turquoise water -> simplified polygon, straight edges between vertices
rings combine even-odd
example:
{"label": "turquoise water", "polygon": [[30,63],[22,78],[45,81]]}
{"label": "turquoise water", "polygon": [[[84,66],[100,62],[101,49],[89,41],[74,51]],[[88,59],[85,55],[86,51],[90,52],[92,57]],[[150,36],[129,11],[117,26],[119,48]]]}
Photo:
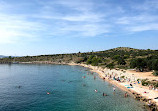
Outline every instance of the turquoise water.
{"label": "turquoise water", "polygon": [[[137,101],[131,97],[124,98],[124,94],[125,92],[116,87],[116,91],[114,94],[112,87],[113,85],[99,78],[97,74],[91,75],[87,75],[88,69],[79,66],[57,65],[45,65],[21,64],[5,65],[1,64],[0,67],[0,111],[144,111],[143,105],[141,102]],[[101,95],[104,91],[108,96],[104,97]],[[96,79],[94,81],[94,75],[96,75]],[[97,89],[98,91],[97,93],[93,90]],[[51,93],[48,96],[47,92]],[[82,77],[85,76],[85,78]]]}

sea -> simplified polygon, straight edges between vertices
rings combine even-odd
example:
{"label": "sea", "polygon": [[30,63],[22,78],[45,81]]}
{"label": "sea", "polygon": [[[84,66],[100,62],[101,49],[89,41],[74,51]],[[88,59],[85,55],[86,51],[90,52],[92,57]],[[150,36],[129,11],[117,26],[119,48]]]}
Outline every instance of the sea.
{"label": "sea", "polygon": [[[0,64],[0,111],[146,111],[145,106],[144,108],[144,103],[136,100],[130,95],[126,99],[124,96],[125,92],[117,87],[100,78],[97,73],[91,73],[90,69],[79,66],[60,65],[44,64]],[[103,93],[107,94],[107,96],[103,96]],[[117,88],[113,91],[113,87]]]}

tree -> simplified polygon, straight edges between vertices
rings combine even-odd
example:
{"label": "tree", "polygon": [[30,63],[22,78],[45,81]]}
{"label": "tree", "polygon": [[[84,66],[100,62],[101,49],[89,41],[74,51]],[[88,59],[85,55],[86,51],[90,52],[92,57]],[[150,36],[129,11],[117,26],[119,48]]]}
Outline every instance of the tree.
{"label": "tree", "polygon": [[153,74],[154,76],[158,76],[158,71],[154,71]]}
{"label": "tree", "polygon": [[111,69],[114,68],[114,64],[112,63],[111,63],[106,66],[107,67]]}
{"label": "tree", "polygon": [[152,69],[158,71],[158,58],[156,61],[155,59],[152,63]]}
{"label": "tree", "polygon": [[87,59],[87,64],[91,64],[92,62],[93,57],[96,57],[94,55],[90,55],[88,61]]}
{"label": "tree", "polygon": [[7,58],[11,59],[13,57],[10,56]]}
{"label": "tree", "polygon": [[143,72],[146,67],[147,67],[147,63],[145,59],[143,58],[139,58],[131,60],[130,64],[131,68],[138,68],[139,70],[139,71]]}
{"label": "tree", "polygon": [[118,61],[118,64],[121,65],[125,65],[126,63],[124,59],[122,58],[121,57]]}
{"label": "tree", "polygon": [[120,58],[120,55],[114,55],[112,58],[112,59],[117,60],[121,59]]}
{"label": "tree", "polygon": [[91,55],[87,61],[87,64],[91,64],[91,65],[96,66],[99,65],[97,64],[102,62],[100,59],[100,58],[95,57],[97,56]]}

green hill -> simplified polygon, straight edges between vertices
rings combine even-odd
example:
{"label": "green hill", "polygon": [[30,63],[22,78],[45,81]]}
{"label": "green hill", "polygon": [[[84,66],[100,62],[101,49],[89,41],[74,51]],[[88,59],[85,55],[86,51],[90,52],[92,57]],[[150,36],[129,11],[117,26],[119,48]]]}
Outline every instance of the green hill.
{"label": "green hill", "polygon": [[154,70],[158,70],[158,52],[157,50],[153,50],[147,49],[148,50],[141,49],[137,49],[126,47],[117,47],[119,48],[115,48],[103,51],[91,52],[81,53],[80,51],[79,53],[63,54],[46,55],[32,56],[18,57],[2,58],[0,59],[0,63],[11,63],[16,61],[19,62],[24,62],[43,61],[47,61],[55,63],[68,63],[72,62],[79,63],[91,64],[91,65],[104,67],[113,68],[120,68],[124,69],[131,68],[136,68],[142,71],[146,70],[147,71]]}

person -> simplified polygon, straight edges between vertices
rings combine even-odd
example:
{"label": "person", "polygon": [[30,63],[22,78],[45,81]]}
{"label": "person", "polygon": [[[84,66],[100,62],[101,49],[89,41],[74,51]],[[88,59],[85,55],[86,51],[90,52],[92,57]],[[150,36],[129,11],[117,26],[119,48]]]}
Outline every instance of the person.
{"label": "person", "polygon": [[115,87],[113,87],[113,91],[115,91]]}
{"label": "person", "polygon": [[113,80],[116,80],[115,76],[114,75]]}
{"label": "person", "polygon": [[98,92],[96,88],[95,91],[96,92]]}
{"label": "person", "polygon": [[94,81],[96,78],[96,76],[94,76]]}
{"label": "person", "polygon": [[83,84],[84,88],[86,85],[87,84]]}
{"label": "person", "polygon": [[108,95],[103,92],[103,96],[107,96]]}
{"label": "person", "polygon": [[149,100],[148,105],[149,106],[151,106],[151,100]]}
{"label": "person", "polygon": [[128,95],[126,91],[124,95],[126,97],[124,98],[128,97]]}

